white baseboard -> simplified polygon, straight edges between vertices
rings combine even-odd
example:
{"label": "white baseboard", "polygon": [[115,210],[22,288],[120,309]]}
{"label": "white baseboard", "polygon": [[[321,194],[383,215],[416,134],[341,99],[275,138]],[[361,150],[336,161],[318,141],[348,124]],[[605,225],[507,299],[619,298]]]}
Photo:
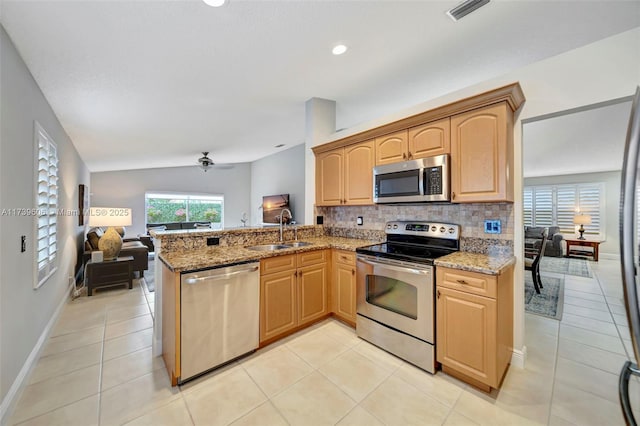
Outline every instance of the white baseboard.
{"label": "white baseboard", "polygon": [[514,347],[512,355],[511,364],[511,365],[520,368],[524,368],[526,360],[527,353],[527,349],[524,345],[521,350],[515,349]]}
{"label": "white baseboard", "polygon": [[620,258],[621,260],[619,253],[605,253],[601,252],[600,254],[599,252],[599,258],[602,259],[620,261]]}
{"label": "white baseboard", "polygon": [[68,286],[65,292],[65,297],[63,297],[39,338],[5,397],[0,405],[0,425],[6,425],[23,390],[27,383],[27,380],[33,368],[37,362],[40,354],[48,338],[51,331],[63,308],[70,296],[73,284]]}

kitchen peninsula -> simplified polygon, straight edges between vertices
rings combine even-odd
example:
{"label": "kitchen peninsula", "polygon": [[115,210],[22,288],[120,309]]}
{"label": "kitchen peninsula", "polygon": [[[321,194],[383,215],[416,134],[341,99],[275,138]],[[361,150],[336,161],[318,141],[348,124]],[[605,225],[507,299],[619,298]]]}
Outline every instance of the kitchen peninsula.
{"label": "kitchen peninsula", "polygon": [[[382,241],[384,233],[369,231],[327,234],[322,226],[299,226],[296,232],[289,228],[284,231],[284,241],[295,243],[294,234],[298,235],[301,247],[284,247],[275,243],[279,240],[279,228],[242,228],[218,231],[210,230],[162,231],[153,233],[158,260],[155,265],[156,281],[156,320],[154,326],[154,350],[162,354],[173,385],[177,384],[187,377],[181,375],[182,360],[181,355],[181,302],[181,279],[190,271],[203,271],[241,264],[253,265],[260,261],[260,289],[259,293],[260,333],[259,345],[263,346],[333,314],[353,326],[355,322],[355,248]],[[273,244],[279,248],[271,250],[253,250],[248,247],[257,246],[261,248]],[[349,273],[344,275],[345,266]]]}

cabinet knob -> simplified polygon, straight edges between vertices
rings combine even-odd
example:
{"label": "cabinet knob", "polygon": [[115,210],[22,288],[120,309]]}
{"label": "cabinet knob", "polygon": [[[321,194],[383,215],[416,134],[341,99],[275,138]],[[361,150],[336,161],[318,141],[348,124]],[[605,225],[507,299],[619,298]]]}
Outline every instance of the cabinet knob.
{"label": "cabinet knob", "polygon": [[459,279],[456,281],[461,284],[467,285],[468,284],[465,280]]}
{"label": "cabinet knob", "polygon": [[437,292],[437,298],[439,299],[441,295],[441,293],[439,289]]}
{"label": "cabinet knob", "polygon": [[356,272],[355,269],[352,269],[352,275],[355,275]]}
{"label": "cabinet knob", "polygon": [[408,158],[411,159],[412,158],[412,154],[410,151],[408,154]]}
{"label": "cabinet knob", "polygon": [[452,200],[455,200],[455,192],[452,192]]}
{"label": "cabinet knob", "polygon": [[406,159],[407,157],[406,153],[403,153],[402,156],[403,159]]}

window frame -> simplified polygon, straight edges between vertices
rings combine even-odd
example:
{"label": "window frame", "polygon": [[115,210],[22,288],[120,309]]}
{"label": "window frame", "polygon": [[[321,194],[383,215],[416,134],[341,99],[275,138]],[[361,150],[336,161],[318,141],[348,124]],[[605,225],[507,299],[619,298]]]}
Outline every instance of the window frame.
{"label": "window frame", "polygon": [[[222,206],[220,214],[220,229],[224,229],[224,213],[225,199],[224,194],[203,193],[168,191],[147,191],[145,194],[145,217],[145,225],[149,223],[147,222],[148,214],[148,204],[147,200],[150,198],[163,198],[178,199],[187,201],[192,199],[197,200],[207,199],[208,198],[216,201],[220,201]],[[186,212],[187,216],[184,222],[196,222],[188,217],[189,211],[187,202]],[[169,223],[183,223],[181,222],[166,222]],[[211,222],[217,225],[218,222]],[[163,221],[158,223],[164,223]]]}
{"label": "window frame", "polygon": [[[566,209],[560,209],[558,204],[559,196],[571,190],[574,192],[574,198],[572,212],[573,216],[580,213],[591,214],[592,218],[596,219],[594,224],[585,225],[586,230],[585,235],[602,241],[606,241],[606,186],[604,182],[585,182],[581,183],[566,183],[531,185],[527,185],[523,187],[523,221],[526,226],[562,226],[566,224],[566,220],[558,221],[561,215],[567,215]],[[551,193],[551,201],[550,224],[545,223],[539,223],[536,219],[536,191]],[[588,194],[582,193],[590,190],[597,190],[598,198],[598,207],[597,215],[588,209],[589,205],[588,200],[581,202],[581,198]],[[573,231],[568,231],[567,228],[561,228],[561,233],[565,235],[574,235],[578,233],[579,225],[572,224]],[[531,191],[531,214],[527,215],[528,196],[526,191]],[[530,215],[530,222],[526,221]],[[596,208],[592,204],[590,208]]]}
{"label": "window frame", "polygon": [[[38,289],[47,282],[50,277],[57,271],[59,265],[58,244],[58,222],[57,218],[58,204],[59,161],[57,144],[37,121],[34,121],[34,147],[35,151],[34,160],[34,195],[33,200],[35,205],[34,214],[34,240],[33,248],[34,258],[33,283],[34,289]],[[46,167],[47,180],[46,203],[41,202],[40,191],[40,160],[40,142],[43,141],[47,152]],[[45,238],[49,239],[46,245],[47,250],[46,263],[41,267],[39,257],[40,226],[40,222],[43,216],[47,218],[46,233]],[[47,207],[42,207],[45,203]]]}

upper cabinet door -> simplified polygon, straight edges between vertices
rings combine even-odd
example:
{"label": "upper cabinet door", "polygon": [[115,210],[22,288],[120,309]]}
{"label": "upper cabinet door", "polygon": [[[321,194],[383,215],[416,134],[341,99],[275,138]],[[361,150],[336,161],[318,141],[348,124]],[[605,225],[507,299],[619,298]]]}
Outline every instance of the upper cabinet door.
{"label": "upper cabinet door", "polygon": [[345,204],[352,205],[366,205],[373,204],[373,171],[375,155],[374,140],[349,146],[344,148],[344,192]]}
{"label": "upper cabinet door", "polygon": [[416,159],[450,153],[450,118],[440,120],[415,127],[409,129],[408,138],[408,159]]}
{"label": "upper cabinet door", "polygon": [[512,138],[513,118],[507,104],[503,103],[457,115],[451,118],[451,172],[452,202],[482,202],[513,201],[513,185],[511,179],[513,164],[513,153]]}
{"label": "upper cabinet door", "polygon": [[408,130],[402,130],[402,131],[376,138],[375,141],[375,151],[376,155],[375,164],[378,165],[399,162],[408,160]]}
{"label": "upper cabinet door", "polygon": [[316,206],[333,206],[343,204],[343,188],[344,184],[343,177],[343,162],[344,148],[338,148],[338,149],[319,154],[316,156]]}

